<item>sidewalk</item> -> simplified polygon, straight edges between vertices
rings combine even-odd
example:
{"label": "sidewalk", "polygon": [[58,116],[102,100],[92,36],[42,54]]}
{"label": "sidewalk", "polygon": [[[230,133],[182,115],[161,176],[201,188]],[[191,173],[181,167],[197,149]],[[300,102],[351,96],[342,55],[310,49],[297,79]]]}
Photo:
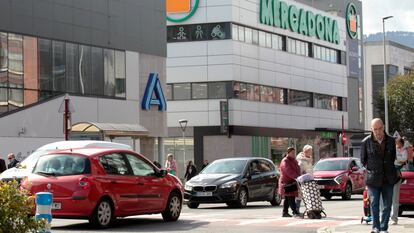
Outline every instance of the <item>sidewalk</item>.
{"label": "sidewalk", "polygon": [[[335,227],[324,227],[317,230],[317,233],[369,233],[371,230],[372,226],[371,222],[370,224],[362,223],[364,224],[359,224],[343,226]],[[397,225],[390,225],[388,231],[391,233],[413,233],[414,231],[414,218],[403,217],[399,217],[399,224]]]}

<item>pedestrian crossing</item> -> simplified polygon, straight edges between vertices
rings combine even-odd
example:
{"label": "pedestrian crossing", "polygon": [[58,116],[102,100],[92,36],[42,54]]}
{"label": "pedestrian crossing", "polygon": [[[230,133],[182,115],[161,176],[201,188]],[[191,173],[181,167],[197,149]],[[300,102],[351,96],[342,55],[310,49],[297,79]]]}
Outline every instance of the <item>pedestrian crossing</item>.
{"label": "pedestrian crossing", "polygon": [[269,227],[273,226],[284,227],[316,228],[321,227],[336,227],[361,224],[361,216],[342,216],[328,217],[320,219],[308,219],[305,217],[304,219],[288,218],[278,217],[260,216],[256,216],[253,218],[238,218],[232,217],[227,214],[212,214],[214,213],[206,214],[182,213],[179,219],[183,221],[188,220],[195,221],[208,222],[212,224],[217,223],[229,225],[240,226],[246,226]]}

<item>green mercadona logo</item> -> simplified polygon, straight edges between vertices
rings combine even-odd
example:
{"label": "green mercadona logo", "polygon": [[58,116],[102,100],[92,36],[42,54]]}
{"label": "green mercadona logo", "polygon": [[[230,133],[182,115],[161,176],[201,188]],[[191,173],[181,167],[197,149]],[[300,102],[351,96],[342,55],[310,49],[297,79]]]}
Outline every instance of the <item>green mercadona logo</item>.
{"label": "green mercadona logo", "polygon": [[332,43],[339,44],[340,40],[338,25],[337,21],[327,16],[323,16],[297,7],[294,5],[288,5],[286,2],[278,0],[260,0],[260,23],[284,29],[289,29],[293,32],[312,37],[316,36],[316,38],[327,41]]}
{"label": "green mercadona logo", "polygon": [[347,30],[349,35],[352,39],[356,39],[358,35],[358,17],[355,5],[353,3],[349,3],[346,10],[346,16]]}
{"label": "green mercadona logo", "polygon": [[166,17],[168,21],[176,23],[179,23],[187,20],[193,16],[198,8],[199,4],[199,0],[167,0],[166,3],[166,11],[167,15]]}

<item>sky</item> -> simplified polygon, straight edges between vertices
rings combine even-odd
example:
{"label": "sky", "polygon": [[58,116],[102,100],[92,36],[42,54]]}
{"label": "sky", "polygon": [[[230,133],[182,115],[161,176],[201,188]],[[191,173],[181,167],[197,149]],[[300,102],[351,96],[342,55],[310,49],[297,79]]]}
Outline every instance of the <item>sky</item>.
{"label": "sky", "polygon": [[363,5],[363,33],[366,35],[373,34],[378,32],[382,32],[382,18],[390,15],[395,17],[386,20],[385,27],[385,31],[409,31],[414,32],[414,0],[361,0]]}

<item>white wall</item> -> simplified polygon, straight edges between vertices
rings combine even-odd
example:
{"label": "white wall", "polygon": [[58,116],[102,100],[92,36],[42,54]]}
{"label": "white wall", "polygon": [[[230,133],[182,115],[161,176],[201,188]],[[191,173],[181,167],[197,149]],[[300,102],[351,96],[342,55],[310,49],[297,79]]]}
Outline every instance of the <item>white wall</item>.
{"label": "white wall", "polygon": [[[365,91],[365,129],[370,130],[370,123],[373,117],[373,111],[372,80],[372,72],[371,65],[384,65],[383,45],[381,41],[378,42],[369,42],[364,44],[365,68],[364,74],[365,80],[364,79]],[[398,66],[398,74],[404,74],[404,67],[411,67],[414,62],[414,49],[403,46],[395,43],[390,44],[387,40],[386,47],[386,63],[393,65]]]}

